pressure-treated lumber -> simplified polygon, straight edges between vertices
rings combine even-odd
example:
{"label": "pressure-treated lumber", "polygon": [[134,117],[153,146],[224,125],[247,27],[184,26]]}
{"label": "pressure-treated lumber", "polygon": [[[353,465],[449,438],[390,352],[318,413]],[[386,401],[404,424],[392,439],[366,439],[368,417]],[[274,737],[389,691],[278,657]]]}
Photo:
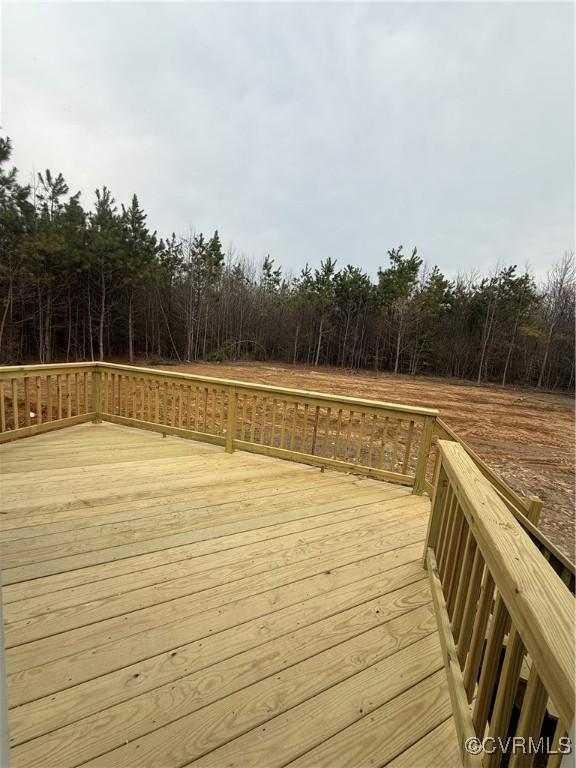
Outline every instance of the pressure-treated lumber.
{"label": "pressure-treated lumber", "polygon": [[[430,501],[411,494],[409,488],[238,451],[228,454],[220,447],[103,422],[39,435],[1,447],[0,481],[6,492],[6,538],[1,543],[5,576],[7,656],[13,766],[146,765],[180,766],[192,732],[206,736],[193,740],[192,754],[207,760],[264,728],[273,735],[272,764],[300,757],[302,737],[314,752],[366,717],[362,739],[381,733],[381,724],[370,729],[370,717],[380,712],[396,728],[379,755],[392,760],[451,716],[429,586],[420,561]],[[112,385],[123,407],[131,391],[122,377]],[[317,711],[341,713],[321,722],[308,715]],[[446,730],[446,754],[453,751],[454,731]],[[176,424],[183,401],[176,390]],[[321,446],[326,441],[322,417],[318,436]],[[297,713],[297,724],[284,718],[287,711]],[[285,440],[292,445],[292,420]],[[347,753],[335,767],[349,765]],[[366,440],[370,439],[371,423],[366,419]],[[222,419],[219,400],[214,423]],[[260,416],[253,434],[258,440]]]}
{"label": "pressure-treated lumber", "polygon": [[572,722],[574,718],[574,703],[576,696],[576,682],[574,636],[574,599],[565,585],[534,545],[486,478],[479,473],[473,461],[459,445],[441,440],[442,461],[449,479],[456,491],[463,512],[515,626],[544,684],[565,722]]}

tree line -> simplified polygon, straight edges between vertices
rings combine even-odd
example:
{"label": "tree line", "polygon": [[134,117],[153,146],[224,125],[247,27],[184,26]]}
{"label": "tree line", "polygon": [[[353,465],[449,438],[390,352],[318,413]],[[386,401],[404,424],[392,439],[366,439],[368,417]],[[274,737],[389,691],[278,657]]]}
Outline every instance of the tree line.
{"label": "tree line", "polygon": [[136,194],[128,205],[118,205],[107,186],[97,190],[93,209],[85,210],[60,173],[40,172],[30,185],[22,185],[11,163],[11,140],[0,138],[0,359],[4,364],[122,358],[131,361],[144,358],[150,362],[256,359],[447,377],[571,390],[574,384],[574,325],[575,269],[573,253],[565,253],[540,284],[513,265],[500,267],[491,274],[460,274],[453,280],[423,262],[416,249],[390,248],[375,280],[357,265],[340,268],[330,256],[322,259],[317,267],[306,266],[296,277],[284,273],[268,255],[261,264],[223,249],[218,231],[207,237],[200,233],[162,238],[150,229]]}

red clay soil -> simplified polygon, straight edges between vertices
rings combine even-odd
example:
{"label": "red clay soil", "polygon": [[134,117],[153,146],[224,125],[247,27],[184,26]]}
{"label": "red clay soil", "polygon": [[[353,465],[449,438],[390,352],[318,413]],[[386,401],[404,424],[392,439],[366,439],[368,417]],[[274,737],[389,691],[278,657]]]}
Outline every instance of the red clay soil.
{"label": "red clay soil", "polygon": [[438,408],[443,419],[465,440],[516,490],[524,494],[535,493],[544,503],[540,526],[544,533],[574,561],[575,519],[574,511],[575,451],[574,433],[575,413],[573,398],[565,395],[545,393],[531,389],[505,388],[489,385],[479,386],[461,381],[344,371],[332,368],[312,369],[300,366],[254,363],[196,363],[173,366],[168,369],[224,378],[228,378]]}

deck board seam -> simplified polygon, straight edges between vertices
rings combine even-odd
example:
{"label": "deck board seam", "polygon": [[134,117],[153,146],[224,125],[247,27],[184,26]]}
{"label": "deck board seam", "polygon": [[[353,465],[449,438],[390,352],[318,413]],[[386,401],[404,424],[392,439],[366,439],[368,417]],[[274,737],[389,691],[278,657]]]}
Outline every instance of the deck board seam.
{"label": "deck board seam", "polygon": [[[104,565],[111,562],[117,563],[123,560],[129,560],[134,557],[150,554],[192,545],[198,542],[187,542],[173,546],[160,547],[151,551],[131,554],[124,557],[113,558],[96,563],[90,563],[86,565],[69,569],[64,569],[55,573],[46,574],[32,578],[28,578],[13,582],[11,580],[7,586],[35,581],[52,576],[75,571],[79,571],[99,565]],[[311,516],[306,515],[290,520],[290,522],[305,521],[310,519],[332,514],[333,512],[349,511],[372,504],[378,503],[376,500],[359,504],[351,504],[337,509]],[[21,565],[10,566],[3,571],[5,579],[13,570],[38,563],[48,563],[65,559],[69,557],[77,557],[87,553],[79,553],[60,557],[50,558]],[[237,531],[214,536],[202,540],[209,540],[224,539],[230,536],[236,535]],[[268,528],[273,528],[279,523],[272,523],[267,525],[254,527],[248,530],[252,531],[264,530]],[[294,534],[292,533],[266,537],[265,541],[270,541],[285,537]],[[125,546],[132,546],[132,544],[121,544],[116,547],[106,547],[100,550],[92,550],[90,551],[104,552],[110,549],[114,549]],[[302,530],[316,530],[325,527],[333,523],[328,522],[324,525]],[[219,551],[227,551],[245,546],[245,544],[241,544],[236,547],[232,546]],[[378,510],[366,515],[386,514],[386,510]],[[191,529],[183,532],[187,533],[203,529]],[[413,505],[417,508],[419,505],[417,499]],[[156,539],[145,539],[141,541],[153,541]],[[414,514],[417,515],[417,509],[414,509]],[[248,521],[257,518],[247,518]],[[168,538],[166,537],[156,537],[159,538]]]}
{"label": "deck board seam", "polygon": [[[258,571],[252,574],[235,579],[227,580],[221,584],[199,589],[176,597],[163,600],[161,599],[150,605],[161,605],[183,597],[194,595],[200,596],[205,592],[219,587],[225,585],[237,583],[256,576],[260,576],[271,573],[278,570],[289,567],[295,563],[304,564],[311,560],[315,560],[320,557],[320,553],[315,553],[306,558],[282,565],[273,565]],[[39,616],[48,617],[57,612],[57,611],[34,614],[31,614],[24,618],[14,621],[4,618],[5,627],[10,627],[16,624]],[[377,552],[352,560],[346,560],[345,565],[353,565],[385,553]],[[349,545],[345,544],[340,547],[330,550],[330,554],[335,554],[354,549],[361,549],[362,545],[356,545],[352,547]],[[408,542],[390,550],[386,550],[386,553],[391,555],[399,550],[414,546],[414,542]],[[152,588],[159,584],[167,585],[171,581],[175,581],[179,579],[174,579],[165,581],[152,583],[145,588]],[[124,589],[121,594],[128,595],[133,592],[144,588],[142,587],[136,586],[132,589]],[[219,566],[212,566],[204,571],[200,571],[198,575],[216,570],[218,570]],[[88,604],[91,601],[86,601],[64,607],[71,608]],[[311,577],[309,575],[286,584],[293,584]],[[136,612],[139,608],[119,614],[115,615],[121,616]],[[91,622],[77,626],[90,626],[91,624],[100,623],[101,619]],[[336,560],[332,568],[338,568],[340,561]],[[320,573],[326,568],[324,567],[317,572]],[[19,647],[22,643],[11,647]],[[252,594],[260,594],[257,591]],[[424,535],[421,540],[424,541]],[[107,618],[113,618],[113,615]],[[185,576],[178,578],[186,578]],[[104,600],[104,597],[99,600]]]}
{"label": "deck board seam", "polygon": [[[296,601],[298,602],[274,610],[265,612],[249,619],[230,626],[213,633],[209,632],[205,635],[195,638],[193,642],[197,640],[202,640],[214,637],[233,628],[241,626],[255,620],[260,620],[283,610],[307,601]],[[365,599],[360,600],[349,607],[358,607],[374,599],[394,592],[406,586],[417,583],[420,581],[424,581],[428,578],[425,573],[424,576],[419,575],[414,577],[411,581],[404,584],[389,592],[385,592],[371,595]],[[156,656],[161,655],[166,652],[162,652],[158,653],[153,653],[148,656],[143,656],[137,659],[134,663],[140,663]],[[24,671],[29,671],[36,668],[46,666],[43,664],[28,667],[15,673],[8,673],[8,679],[10,679],[12,674],[19,675]],[[66,659],[76,655],[77,651],[54,659],[55,662],[62,663]],[[133,638],[138,635],[145,634],[150,631],[149,627],[148,629],[127,636],[123,638],[129,637]],[[95,680],[109,673],[107,672],[101,674],[92,676],[82,683],[91,680]],[[171,651],[184,647],[192,641],[188,640],[187,642],[171,648]],[[52,693],[56,693],[62,690],[67,690],[76,686],[69,686],[52,691]],[[346,583],[346,587],[363,580],[362,578]],[[28,704],[46,696],[39,696],[38,699],[30,699],[23,703]],[[342,612],[343,611],[339,610],[327,615],[332,616]],[[109,641],[107,642],[95,647],[97,648],[102,647],[113,641]],[[131,665],[123,665],[123,666],[110,671],[116,671]],[[322,595],[323,598],[331,592],[329,591],[337,591],[335,590],[330,590]],[[388,573],[391,571],[382,571],[382,573]],[[410,561],[411,564],[419,561]],[[177,623],[178,619],[174,622],[169,623]],[[315,599],[316,596],[309,599]],[[392,571],[396,569],[389,569]]]}
{"label": "deck board seam", "polygon": [[[105,526],[117,526],[123,523],[125,524],[134,522],[138,520],[145,520],[153,523],[155,518],[168,517],[170,516],[174,518],[187,513],[193,514],[216,507],[221,507],[235,502],[222,502],[214,504],[204,504],[183,509],[176,512],[161,512],[151,515],[146,515],[136,518],[128,518],[124,521],[120,520],[113,522],[108,521],[103,523],[97,523],[80,527],[74,527],[66,530],[45,534],[39,533],[38,536],[29,536],[21,538],[10,539],[2,543],[9,544],[15,541],[19,541],[27,543],[36,539],[43,539],[46,535],[51,536],[58,536],[73,531],[90,531],[93,529],[99,529]],[[283,490],[276,493],[263,493],[262,497],[258,496],[254,497],[259,501],[265,502],[268,498],[276,499],[314,489],[314,484],[309,487],[299,488],[292,490]],[[21,528],[7,530],[29,530],[29,528],[40,528],[44,525],[53,525],[59,521],[55,521],[50,523],[41,523],[37,525]],[[372,502],[365,502],[377,504],[379,500],[386,501],[391,499],[389,495],[380,499],[375,497]],[[324,490],[329,491],[334,486],[328,485]],[[247,500],[241,499],[238,503],[243,503]],[[400,496],[392,498],[402,499],[404,497]],[[306,516],[307,517],[314,517],[314,515]]]}
{"label": "deck board seam", "polygon": [[[382,663],[383,660],[390,660],[398,653],[435,634],[437,630],[432,630],[431,632],[411,641],[400,649],[389,655],[379,659],[367,665],[361,669],[337,680],[304,699],[291,706],[288,706],[276,712],[269,718],[259,723],[258,725],[235,734],[232,738],[221,741],[218,745],[195,757],[193,761],[183,764],[180,768],[185,768],[192,765],[197,760],[219,749],[226,744],[231,743],[249,733],[262,727],[263,724],[272,722],[275,719],[315,698],[319,695],[324,694],[334,688],[361,673],[363,673],[375,666]],[[212,705],[217,702],[210,702],[209,704],[187,713],[163,725],[156,729],[152,728],[146,732],[146,736],[152,733],[157,732],[182,720]],[[443,668],[441,660],[439,666],[432,672],[424,676],[412,685],[410,685],[385,703],[388,703],[416,686]],[[103,757],[111,752],[115,751],[117,747],[106,751],[97,756],[98,758]],[[95,759],[95,755],[87,760],[77,764],[77,768]],[[275,676],[279,673],[276,672],[263,678],[257,682],[262,682],[267,679]],[[253,683],[239,689],[234,693],[245,690],[258,683]],[[336,734],[332,734],[329,738],[323,740],[313,747],[315,748]],[[306,660],[322,654],[324,651],[306,658]],[[367,716],[381,707],[377,707],[369,713],[366,713]],[[230,694],[221,698],[220,701],[227,699]],[[288,670],[302,661],[288,667]],[[311,750],[306,750],[303,754]],[[336,645],[341,645],[344,643],[340,643]]]}
{"label": "deck board seam", "polygon": [[[304,662],[319,656],[326,652],[346,643],[350,640],[359,638],[363,635],[373,631],[377,628],[383,628],[389,623],[401,617],[405,617],[417,611],[421,610],[423,606],[419,605],[404,612],[389,618],[385,621],[381,623],[351,634],[346,639],[333,644],[326,647],[285,666],[283,666],[267,674],[263,677],[234,689],[233,693],[237,693],[246,689],[269,678],[275,677],[280,671],[284,672],[293,668]],[[197,669],[191,674],[209,670],[211,667],[216,666],[224,661],[228,661],[236,656],[240,656],[246,653],[271,642],[276,642],[281,639],[290,635],[295,631],[292,629],[289,631],[276,637],[272,640],[267,640],[263,643],[258,644],[235,654],[228,656],[213,663]],[[156,730],[158,730],[170,724],[186,717],[193,712],[193,713],[201,711],[201,710],[227,698],[231,695],[231,691],[221,696],[198,708],[184,714],[180,717],[165,723]],[[125,700],[126,701],[136,698],[141,695],[146,695],[152,693],[156,690],[165,687],[166,683],[164,683],[148,690],[143,694],[138,694]],[[412,642],[402,648],[402,650],[409,647],[415,643],[435,633],[436,629],[419,637]],[[95,714],[102,713],[119,705],[116,704],[109,707],[105,707],[92,713],[89,717]],[[188,676],[191,673],[188,673],[172,679],[170,685]],[[28,743],[28,742],[40,737],[32,737],[31,739],[27,739],[18,743],[18,746]],[[381,658],[371,664],[364,667],[362,671],[381,662]],[[84,717],[72,723],[68,723],[62,727],[66,727],[75,723],[81,723],[85,718]],[[319,623],[325,619],[325,617],[316,622],[312,622],[307,625],[302,625],[306,627],[313,626],[314,623]],[[334,684],[335,685],[353,676],[358,673],[354,673]],[[332,616],[337,616],[341,613],[345,613],[349,608],[338,612]],[[53,733],[60,729],[56,728],[42,735],[48,735],[49,733]],[[384,658],[392,658],[398,651],[395,652]],[[318,694],[313,695],[299,703],[300,704]],[[388,596],[393,594],[393,592],[385,594]],[[74,686],[65,690],[73,690]],[[431,602],[423,605],[431,605]],[[50,696],[42,697],[43,698],[50,698]],[[147,733],[154,732],[152,731],[147,731]],[[324,690],[328,690],[331,686]],[[90,760],[97,756],[95,755]],[[302,627],[298,627],[300,630]],[[319,693],[324,691],[318,691]]]}

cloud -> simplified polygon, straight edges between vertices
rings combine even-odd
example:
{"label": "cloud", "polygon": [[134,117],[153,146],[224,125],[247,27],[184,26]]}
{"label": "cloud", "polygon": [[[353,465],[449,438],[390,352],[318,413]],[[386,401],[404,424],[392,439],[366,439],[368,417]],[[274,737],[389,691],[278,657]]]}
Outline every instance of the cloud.
{"label": "cloud", "polygon": [[295,270],[329,256],[363,266],[374,274],[393,244],[417,245],[424,258],[453,274],[459,269],[490,268],[500,262],[530,264],[541,272],[574,242],[573,6],[566,4],[393,4],[248,4],[56,3],[3,5],[2,126],[14,141],[15,159],[24,177],[47,166],[63,172],[72,189],[82,189],[86,205],[96,187],[106,183],[121,202],[137,191],[151,223],[161,233],[219,229],[225,241],[258,258],[269,252],[280,263]]}

